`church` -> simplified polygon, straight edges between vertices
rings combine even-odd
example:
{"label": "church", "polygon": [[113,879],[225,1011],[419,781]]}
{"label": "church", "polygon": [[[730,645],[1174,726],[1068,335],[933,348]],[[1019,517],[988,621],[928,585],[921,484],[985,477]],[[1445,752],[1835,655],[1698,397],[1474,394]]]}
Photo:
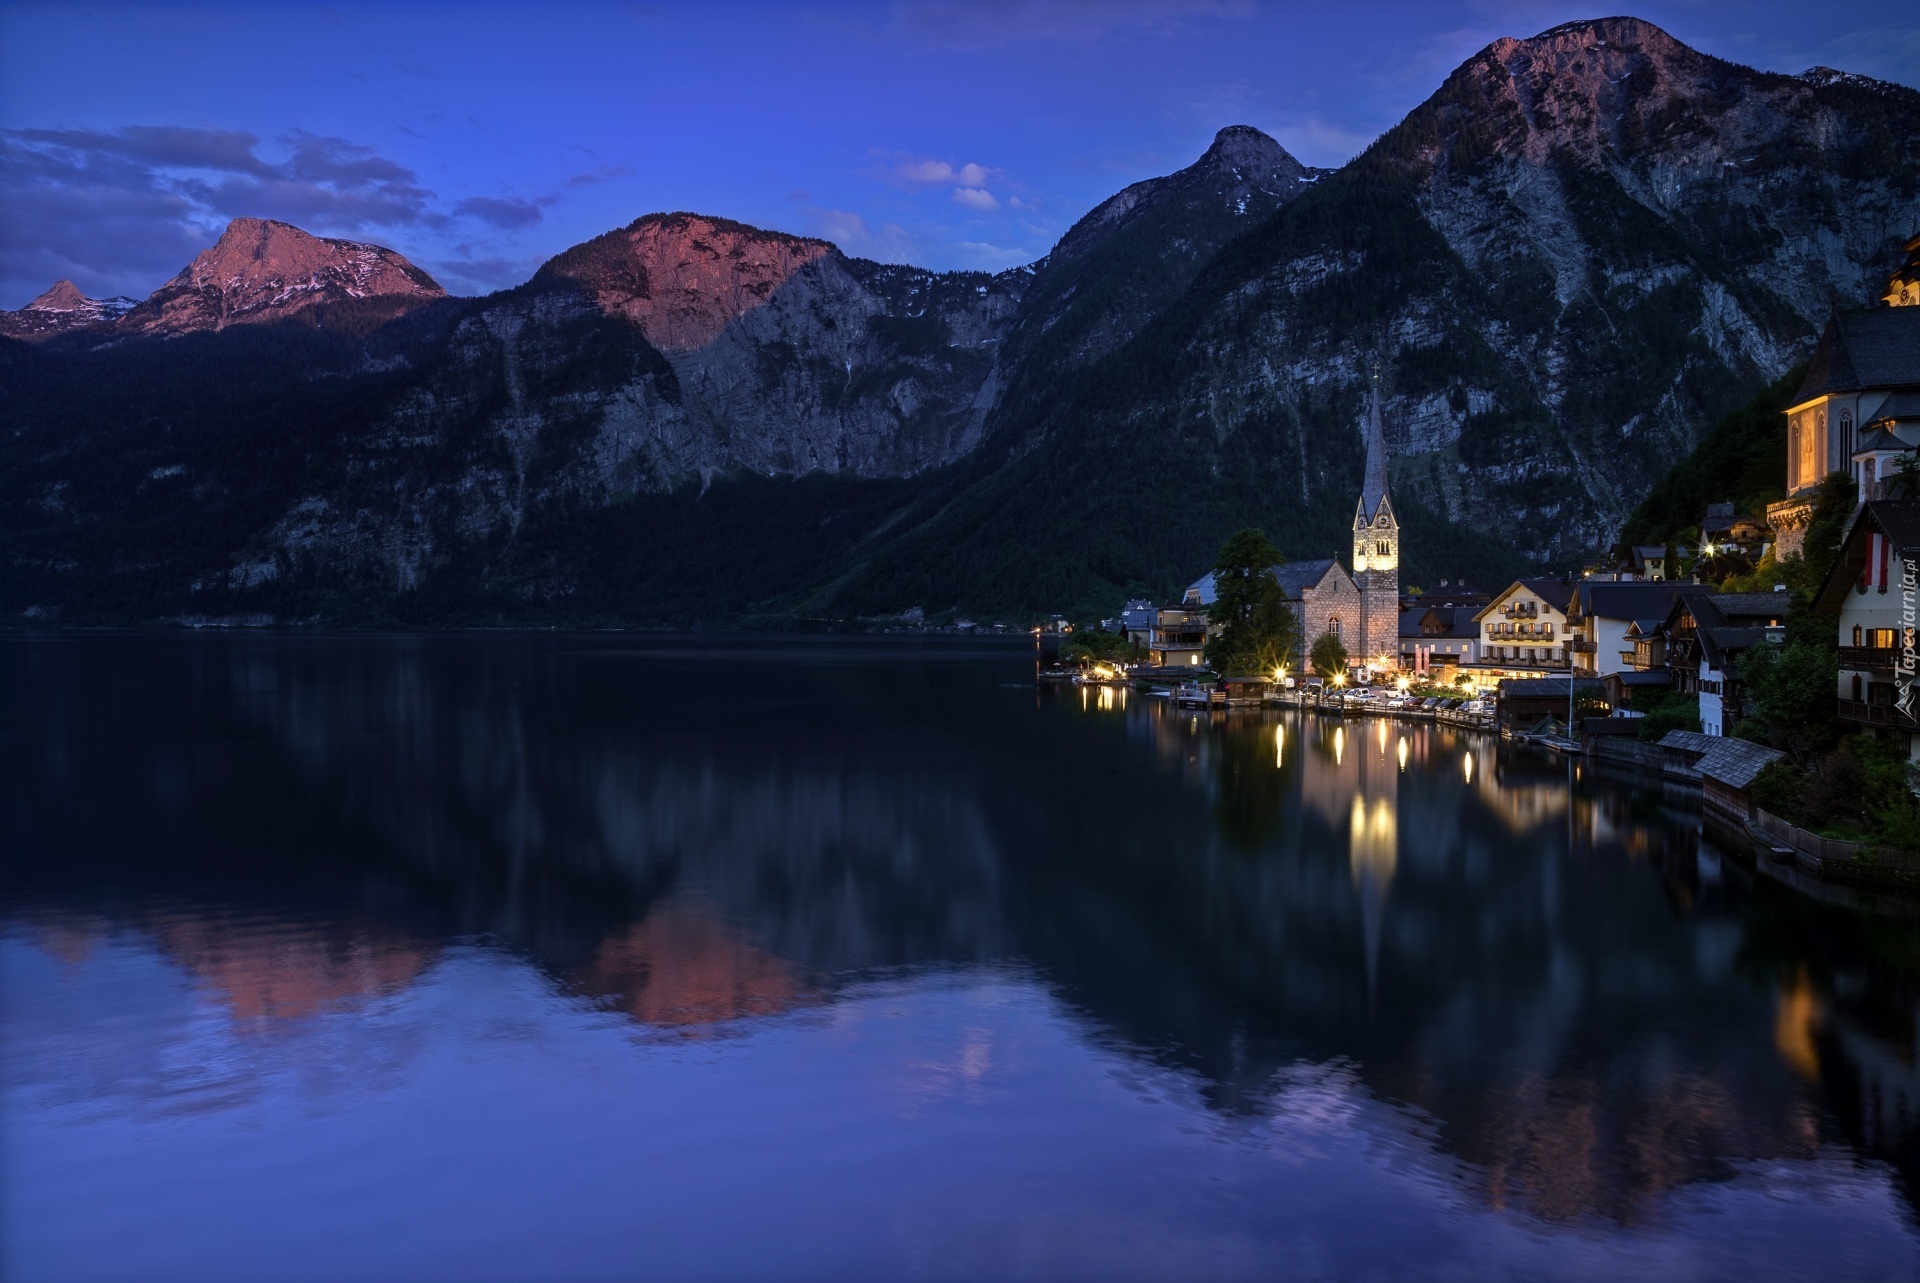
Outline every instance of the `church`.
{"label": "church", "polygon": [[[1387,449],[1380,403],[1379,375],[1374,375],[1366,427],[1366,453],[1362,487],[1352,523],[1351,573],[1334,558],[1285,563],[1271,569],[1300,625],[1301,643],[1295,666],[1304,671],[1311,646],[1323,633],[1336,635],[1348,652],[1350,666],[1378,678],[1399,668],[1399,526],[1389,497]],[[1214,596],[1211,572],[1186,590],[1183,605],[1210,605]]]}

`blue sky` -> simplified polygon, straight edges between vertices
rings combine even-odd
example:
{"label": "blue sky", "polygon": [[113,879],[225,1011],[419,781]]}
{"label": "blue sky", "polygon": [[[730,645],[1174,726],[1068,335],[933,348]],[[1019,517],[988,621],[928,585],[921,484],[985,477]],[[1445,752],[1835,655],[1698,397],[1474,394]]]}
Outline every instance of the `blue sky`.
{"label": "blue sky", "polygon": [[[895,3],[289,4],[0,4],[0,307],[17,307],[63,275],[91,294],[148,294],[241,214],[396,247],[460,294],[517,284],[552,253],[649,212],[684,208],[834,240],[850,253],[941,268],[1004,268],[1041,256],[1073,221],[1124,184],[1189,164],[1225,124],[1257,125],[1309,164],[1339,165],[1427,96],[1451,69],[1492,40],[1614,10],[1557,2],[1379,4],[1187,0],[899,0]],[[1702,50],[1748,64],[1792,73],[1820,63],[1920,87],[1920,11],[1909,3],[1667,2],[1627,8]]]}

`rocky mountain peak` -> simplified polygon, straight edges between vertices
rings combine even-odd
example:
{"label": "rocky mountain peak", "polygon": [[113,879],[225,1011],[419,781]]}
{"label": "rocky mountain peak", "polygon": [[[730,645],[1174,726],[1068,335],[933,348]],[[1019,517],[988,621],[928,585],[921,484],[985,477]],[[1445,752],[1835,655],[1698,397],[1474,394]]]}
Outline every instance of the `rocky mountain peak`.
{"label": "rocky mountain peak", "polygon": [[132,333],[176,334],[282,320],[318,306],[369,302],[381,313],[394,314],[447,295],[431,277],[395,251],[367,243],[315,236],[290,224],[271,219],[234,218],[216,242],[121,322],[119,329]]}
{"label": "rocky mountain peak", "polygon": [[1234,124],[1219,130],[1212,144],[1191,169],[1215,172],[1236,171],[1250,181],[1272,184],[1294,182],[1307,172],[1305,167],[1274,139],[1255,127]]}
{"label": "rocky mountain peak", "polygon": [[729,323],[766,303],[780,286],[811,262],[839,252],[830,242],[761,229],[722,218],[680,212],[645,216],[626,227],[566,250],[539,269],[535,282],[569,282],[587,291],[604,314],[621,316],[640,329],[654,346],[669,352],[694,350],[714,340]]}
{"label": "rocky mountain peak", "polygon": [[71,280],[60,280],[17,312],[0,312],[0,336],[33,341],[110,324],[135,306],[135,301],[128,298],[93,299],[85,296]]}
{"label": "rocky mountain peak", "polygon": [[62,279],[29,303],[26,308],[41,311],[71,312],[84,309],[93,301],[87,298],[70,279]]}

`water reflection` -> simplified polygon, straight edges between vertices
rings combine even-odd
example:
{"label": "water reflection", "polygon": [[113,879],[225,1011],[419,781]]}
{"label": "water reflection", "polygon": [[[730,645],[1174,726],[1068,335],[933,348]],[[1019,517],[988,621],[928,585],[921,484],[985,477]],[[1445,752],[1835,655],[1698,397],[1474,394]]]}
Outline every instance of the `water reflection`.
{"label": "water reflection", "polygon": [[[1682,1191],[1735,1184],[1760,1164],[1824,1162],[1833,1152],[1892,1163],[1906,1192],[1917,1165],[1916,932],[1910,920],[1818,905],[1718,854],[1681,802],[1438,726],[1288,715],[1198,714],[1118,688],[1020,688],[1021,656],[749,649],[745,663],[608,641],[13,642],[5,683],[9,931],[63,976],[109,968],[150,1007],[182,1014],[139,1038],[233,1041],[326,1025],[351,1040],[388,1004],[466,972],[473,949],[535,969],[551,992],[601,1015],[682,1039],[753,1030],[804,1013],[864,1012],[875,978],[1011,968],[1090,1021],[1093,1037],[1153,1074],[1174,1074],[1222,1124],[1303,1117],[1328,1099],[1366,1098],[1370,1134],[1435,1160],[1427,1170],[1473,1207],[1553,1225],[1658,1225]],[[901,1062],[920,1066],[901,1100],[974,1099],[1022,1053],[983,1015]],[[10,1003],[11,1045],[56,1049],[10,1055],[10,1079],[33,1100],[82,1046],[49,994],[100,1010],[98,989],[36,981],[34,1003]],[[165,967],[128,963],[131,940]]]}

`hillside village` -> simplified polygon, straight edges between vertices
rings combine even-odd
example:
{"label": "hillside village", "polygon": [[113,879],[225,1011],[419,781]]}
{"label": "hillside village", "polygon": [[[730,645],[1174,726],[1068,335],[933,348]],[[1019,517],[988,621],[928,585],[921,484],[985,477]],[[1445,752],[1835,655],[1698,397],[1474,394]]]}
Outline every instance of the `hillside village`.
{"label": "hillside village", "polygon": [[[1920,236],[1915,236],[1877,307],[1833,312],[1787,408],[1783,496],[1755,514],[1723,500],[1707,502],[1694,525],[1663,542],[1622,546],[1571,577],[1528,577],[1486,589],[1456,580],[1421,589],[1399,583],[1402,534],[1388,489],[1389,463],[1377,372],[1367,410],[1365,483],[1356,503],[1350,558],[1276,563],[1265,569],[1263,592],[1280,605],[1264,662],[1226,642],[1236,618],[1222,609],[1221,566],[1196,579],[1175,602],[1131,601],[1121,616],[1095,626],[1108,637],[1123,636],[1141,678],[1167,680],[1266,683],[1279,698],[1323,698],[1337,685],[1342,705],[1468,704],[1505,732],[1588,752],[1615,735],[1664,742],[1673,734],[1767,745],[1749,758],[1741,787],[1776,759],[1811,772],[1793,786],[1804,790],[1872,745],[1897,747],[1900,762],[1920,762],[1915,620],[1920,581]],[[1102,647],[1083,641],[1074,651],[1091,659]],[[1807,688],[1828,692],[1807,704]]]}

